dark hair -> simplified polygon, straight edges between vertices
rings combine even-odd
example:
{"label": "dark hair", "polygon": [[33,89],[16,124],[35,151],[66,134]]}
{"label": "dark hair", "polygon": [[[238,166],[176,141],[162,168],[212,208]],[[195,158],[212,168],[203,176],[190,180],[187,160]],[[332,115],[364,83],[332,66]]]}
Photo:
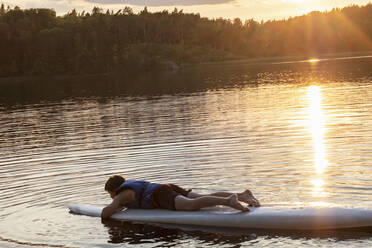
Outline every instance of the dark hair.
{"label": "dark hair", "polygon": [[105,191],[116,192],[120,185],[125,182],[125,178],[119,175],[113,175],[115,176],[111,176],[106,182],[105,187]]}

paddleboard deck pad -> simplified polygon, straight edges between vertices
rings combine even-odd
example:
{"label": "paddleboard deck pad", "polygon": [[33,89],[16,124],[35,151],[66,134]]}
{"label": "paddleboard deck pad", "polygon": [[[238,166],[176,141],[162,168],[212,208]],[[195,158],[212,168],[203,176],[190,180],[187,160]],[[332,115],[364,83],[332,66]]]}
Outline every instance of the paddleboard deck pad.
{"label": "paddleboard deck pad", "polygon": [[[220,207],[202,209],[199,211],[174,211],[159,209],[148,210],[138,209],[126,209],[116,213],[110,218],[122,221],[149,223],[187,225],[231,228],[277,229],[278,230],[315,230],[330,229],[361,228],[372,227],[372,210],[357,208],[341,208],[337,207],[327,208],[308,208],[286,209],[278,209],[267,207],[251,208],[250,212],[242,212],[228,208]],[[90,205],[86,204],[70,204],[68,207],[72,213],[96,217],[100,217],[102,212],[103,206]]]}

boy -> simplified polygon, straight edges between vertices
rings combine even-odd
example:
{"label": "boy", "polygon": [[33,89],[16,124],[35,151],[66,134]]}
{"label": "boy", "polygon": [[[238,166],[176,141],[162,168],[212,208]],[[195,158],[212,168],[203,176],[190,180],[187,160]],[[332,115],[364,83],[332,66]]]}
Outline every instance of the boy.
{"label": "boy", "polygon": [[167,210],[190,211],[198,210],[201,208],[219,205],[224,205],[243,211],[250,211],[247,207],[243,206],[239,201],[244,202],[254,207],[259,207],[260,203],[249,190],[237,194],[233,193],[221,192],[214,193],[207,195],[203,195],[195,193],[190,190],[186,190],[174,184],[160,184],[139,180],[127,180],[119,175],[114,175],[108,179],[105,185],[105,189],[110,195],[113,200],[112,203],[104,208],[101,215],[102,219],[108,218],[116,212],[124,207],[131,208],[151,209],[156,208],[169,209]]}

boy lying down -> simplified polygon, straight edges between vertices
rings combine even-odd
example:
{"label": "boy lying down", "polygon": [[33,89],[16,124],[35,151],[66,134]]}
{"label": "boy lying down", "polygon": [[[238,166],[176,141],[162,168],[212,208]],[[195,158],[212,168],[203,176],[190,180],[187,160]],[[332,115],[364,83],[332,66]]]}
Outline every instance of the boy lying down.
{"label": "boy lying down", "polygon": [[129,208],[152,209],[157,208],[179,211],[194,211],[206,207],[221,205],[228,206],[243,211],[249,211],[249,208],[241,204],[240,201],[246,203],[250,206],[259,207],[260,205],[259,201],[254,197],[250,190],[246,190],[241,193],[218,192],[206,195],[198,194],[174,184],[160,184],[139,180],[127,180],[119,175],[114,175],[108,179],[105,185],[105,189],[110,195],[113,200],[110,204],[103,209],[101,216],[102,220],[108,218],[116,212],[124,207]]}

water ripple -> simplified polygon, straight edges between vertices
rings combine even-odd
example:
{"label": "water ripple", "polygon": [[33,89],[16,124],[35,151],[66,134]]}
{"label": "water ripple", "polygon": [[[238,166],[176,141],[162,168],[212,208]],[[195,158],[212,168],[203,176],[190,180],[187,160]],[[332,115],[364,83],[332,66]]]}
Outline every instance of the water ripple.
{"label": "water ripple", "polygon": [[[95,99],[84,99],[0,108],[0,206],[0,242],[25,246],[70,247],[92,247],[103,246],[116,229],[101,225],[97,219],[69,214],[66,210],[66,205],[71,202],[106,204],[111,200],[103,189],[105,180],[112,174],[121,174],[128,178],[146,179],[156,182],[171,182],[206,193],[218,190],[239,191],[249,187],[266,205],[309,205],[321,202],[333,205],[372,208],[371,188],[372,168],[369,163],[372,159],[371,148],[372,81],[367,78],[364,84],[349,82],[318,83],[278,84],[272,81],[285,77],[300,80],[294,71],[280,75],[268,72],[257,75],[259,86],[243,83],[244,87],[237,87],[179,95],[167,95],[149,98],[119,97],[102,101]],[[218,246],[223,245],[222,241],[198,240],[170,235],[173,239],[139,238],[138,244],[148,244],[156,246],[188,245],[204,246],[210,244]],[[263,237],[236,241],[240,245],[249,245],[259,241],[259,246],[275,246],[280,243],[282,247],[325,244],[315,239],[308,241],[283,238]],[[126,239],[117,234],[112,235],[128,245],[136,239],[132,236]],[[248,80],[242,76],[233,80]],[[324,119],[310,119],[321,115]],[[225,243],[230,245],[235,243],[231,240]]]}

